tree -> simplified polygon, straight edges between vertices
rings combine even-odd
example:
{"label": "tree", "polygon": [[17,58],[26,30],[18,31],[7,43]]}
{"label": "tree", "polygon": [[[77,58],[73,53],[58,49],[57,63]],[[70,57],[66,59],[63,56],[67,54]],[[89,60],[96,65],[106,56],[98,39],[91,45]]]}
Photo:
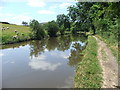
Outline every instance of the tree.
{"label": "tree", "polygon": [[59,31],[59,27],[57,23],[54,21],[50,21],[52,22],[48,22],[47,27],[48,35],[51,37],[57,36],[57,32]]}
{"label": "tree", "polygon": [[70,21],[69,16],[63,14],[59,14],[58,16],[57,14],[57,21],[56,21],[58,24],[60,28],[60,33],[63,34],[64,34],[65,30],[68,28],[70,31]]}
{"label": "tree", "polygon": [[76,14],[77,10],[77,7],[76,9],[75,5],[71,6],[69,6],[68,9],[69,13],[68,11],[68,15],[73,23],[74,22],[76,21],[77,13]]}
{"label": "tree", "polygon": [[45,37],[45,32],[42,27],[40,23],[36,20],[32,20],[30,23],[30,26],[32,30],[33,37],[36,39],[41,39]]}
{"label": "tree", "polygon": [[24,21],[22,23],[25,27],[26,25],[27,27],[28,23]]}
{"label": "tree", "polygon": [[63,35],[64,35],[65,29],[64,25],[61,25],[59,29],[60,29],[60,34]]}
{"label": "tree", "polygon": [[81,31],[88,32],[89,30],[90,25],[90,21],[88,17],[89,17],[88,14],[89,8],[92,4],[87,2],[83,3],[85,2],[77,2],[79,3],[75,3],[77,4],[69,7],[68,8],[69,13],[68,14],[71,19],[72,23],[72,31],[73,33],[77,33],[77,31]]}

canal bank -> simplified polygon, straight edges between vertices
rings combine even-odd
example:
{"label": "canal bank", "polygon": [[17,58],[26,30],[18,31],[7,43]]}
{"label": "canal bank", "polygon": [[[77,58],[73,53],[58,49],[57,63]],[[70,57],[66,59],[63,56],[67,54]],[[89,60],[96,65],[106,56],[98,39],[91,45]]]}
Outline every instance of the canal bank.
{"label": "canal bank", "polygon": [[83,57],[82,62],[79,63],[77,67],[75,72],[75,76],[74,80],[75,82],[74,84],[75,88],[114,88],[118,87],[118,64],[115,57],[110,49],[111,48],[108,48],[106,43],[105,43],[101,40],[95,36],[89,36],[88,39],[88,43],[86,47],[83,52],[84,56]]}
{"label": "canal bank", "polygon": [[76,69],[75,74],[75,79],[74,77],[75,85],[74,83],[75,88],[99,88],[101,87],[102,75],[102,69],[101,69],[99,61],[97,57],[97,52],[98,46],[96,41],[95,38],[94,38],[91,36],[89,36],[88,39],[88,43],[84,51],[83,50],[83,55],[84,55],[82,60],[83,61],[79,63]]}

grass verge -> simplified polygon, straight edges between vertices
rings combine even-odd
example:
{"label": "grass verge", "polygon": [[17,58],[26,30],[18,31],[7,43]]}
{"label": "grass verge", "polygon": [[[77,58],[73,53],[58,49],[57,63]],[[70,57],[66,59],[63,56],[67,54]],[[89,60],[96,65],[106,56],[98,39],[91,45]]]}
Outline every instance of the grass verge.
{"label": "grass verge", "polygon": [[76,68],[74,81],[76,82],[74,84],[75,88],[99,88],[101,87],[102,75],[102,70],[100,66],[99,62],[97,58],[97,48],[98,48],[96,40],[91,36],[89,36],[88,39],[88,43],[85,50],[83,52],[84,56],[82,60],[78,65]]}

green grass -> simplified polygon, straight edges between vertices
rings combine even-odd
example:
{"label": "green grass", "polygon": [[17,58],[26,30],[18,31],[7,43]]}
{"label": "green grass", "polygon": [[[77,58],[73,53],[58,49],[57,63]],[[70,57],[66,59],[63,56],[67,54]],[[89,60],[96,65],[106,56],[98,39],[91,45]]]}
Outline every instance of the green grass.
{"label": "green grass", "polygon": [[102,70],[100,66],[99,62],[97,58],[97,48],[98,48],[96,40],[91,36],[89,36],[88,39],[88,43],[85,50],[83,52],[84,56],[82,60],[82,62],[80,62],[76,68],[75,74],[74,83],[75,88],[99,88],[101,87],[102,75]]}
{"label": "green grass", "polygon": [[[3,30],[1,30],[0,35],[0,36],[2,39],[1,45],[2,44],[6,44],[18,42],[26,40],[29,40],[30,39],[29,35],[30,31],[30,28],[26,26],[18,25],[2,24],[1,25],[1,26],[7,28],[5,27],[9,27],[9,29]],[[13,35],[14,37],[16,35],[15,30],[19,32],[18,38],[19,37],[18,39],[13,39]],[[24,35],[22,35],[23,32]]]}

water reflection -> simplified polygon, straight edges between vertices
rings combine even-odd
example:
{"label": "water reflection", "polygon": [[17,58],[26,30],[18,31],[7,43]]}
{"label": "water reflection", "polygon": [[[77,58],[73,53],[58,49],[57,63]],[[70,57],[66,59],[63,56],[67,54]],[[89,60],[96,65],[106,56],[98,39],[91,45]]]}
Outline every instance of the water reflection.
{"label": "water reflection", "polygon": [[52,71],[56,70],[57,67],[61,65],[61,63],[52,63],[45,61],[46,57],[47,56],[41,55],[37,56],[39,57],[34,57],[33,55],[32,60],[30,57],[29,67],[30,65],[32,69],[39,70],[40,69],[44,71],[48,70]]}
{"label": "water reflection", "polygon": [[70,77],[67,77],[63,83],[63,85],[61,86],[56,87],[59,88],[71,88],[71,85],[73,87],[74,86],[72,82],[74,81],[74,77],[72,76],[68,76]]}
{"label": "water reflection", "polygon": [[0,50],[0,57],[4,55]]}
{"label": "water reflection", "polygon": [[65,87],[69,88],[73,86],[73,79],[75,66],[82,60],[82,52],[85,47],[87,37],[83,35],[75,35],[77,36],[69,35],[64,35],[66,36],[61,36],[57,37],[49,38],[42,40],[34,40],[20,43],[7,45],[4,45],[2,50],[3,52],[4,53],[0,53],[0,57],[1,55],[3,58],[3,63],[2,61],[3,69],[3,88],[67,88]]}
{"label": "water reflection", "polygon": [[36,41],[32,40],[34,41],[30,42],[29,46],[30,44],[30,56],[33,56],[38,57],[43,51],[44,53],[45,48],[46,40],[38,41]]}
{"label": "water reflection", "polygon": [[[73,66],[74,66],[80,61],[81,61],[83,55],[81,53],[85,47],[85,44],[87,43],[85,43],[87,39],[87,38],[88,37],[83,34],[80,35],[66,35],[53,38],[55,37],[53,37],[42,40],[35,40],[19,43],[15,44],[5,45],[4,44],[3,49],[8,48],[18,48],[22,46],[28,45],[30,46],[29,50],[30,48],[30,56],[31,58],[30,61],[31,59],[30,63],[31,62],[29,65],[33,66],[35,69],[35,65],[38,65],[34,62],[40,63],[39,64],[41,63],[45,65],[48,65],[48,63],[44,63],[40,61],[36,61],[38,60],[45,59],[45,56],[41,55],[45,52],[50,51],[48,52],[56,50],[65,52],[67,50],[71,51],[67,53],[61,53],[58,55],[59,54],[55,52],[51,53],[48,53],[52,55],[52,56],[56,56],[60,57],[60,56],[66,59],[69,59],[68,65]],[[0,54],[0,55],[4,55],[2,54]],[[32,63],[34,63],[34,64],[30,64]],[[49,66],[51,65],[50,63]],[[59,65],[58,63],[57,65]]]}
{"label": "water reflection", "polygon": [[67,63],[71,66],[74,66],[79,62],[83,59],[82,58],[83,54],[81,54],[83,50],[85,47],[86,46],[84,46],[78,42],[76,42],[72,45],[73,49],[71,49],[71,53],[69,57],[69,62]]}
{"label": "water reflection", "polygon": [[65,55],[65,53],[64,53],[57,55],[57,53],[52,54],[57,56],[61,56],[67,59],[69,59],[68,65],[73,66],[74,66],[81,60],[83,55],[81,53],[85,47],[85,42],[87,38],[86,36],[82,36],[82,38],[79,34],[78,36],[66,35],[67,36],[62,36],[55,38],[51,37],[53,38],[46,39],[41,41],[35,42],[34,41],[30,43],[31,53],[30,51],[30,56],[34,56],[37,57],[41,54],[47,51],[59,50],[60,51],[65,51],[69,49],[70,51],[71,52],[67,54],[69,55]]}

